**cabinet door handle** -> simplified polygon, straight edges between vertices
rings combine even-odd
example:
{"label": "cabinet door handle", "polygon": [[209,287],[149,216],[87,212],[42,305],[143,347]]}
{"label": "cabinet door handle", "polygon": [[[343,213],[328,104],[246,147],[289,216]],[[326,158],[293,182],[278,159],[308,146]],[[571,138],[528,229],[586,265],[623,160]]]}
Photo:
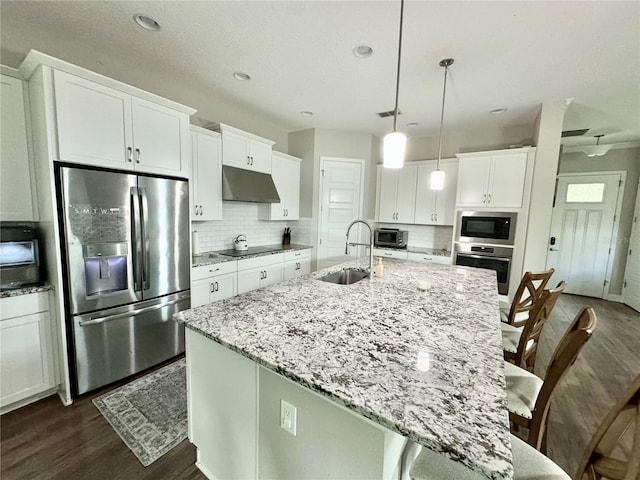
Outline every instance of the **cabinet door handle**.
{"label": "cabinet door handle", "polygon": [[266,279],[268,276],[268,274],[266,270],[264,273],[264,278]]}
{"label": "cabinet door handle", "polygon": [[201,204],[199,209],[200,215],[203,215],[203,209]]}
{"label": "cabinet door handle", "polygon": [[432,212],[431,217],[431,221],[434,221],[434,215]]}
{"label": "cabinet door handle", "polygon": [[489,194],[488,197],[488,203],[491,203],[491,194]]}
{"label": "cabinet door handle", "polygon": [[394,254],[388,253],[384,253],[385,256],[391,256]]}
{"label": "cabinet door handle", "polygon": [[141,156],[140,149],[138,148],[135,149],[136,155],[136,163],[141,163],[141,159],[140,161]]}
{"label": "cabinet door handle", "polygon": [[215,292],[215,288],[214,283],[210,283],[210,293],[214,293]]}
{"label": "cabinet door handle", "polygon": [[435,216],[435,221],[437,222],[438,219],[437,214],[438,213],[434,214]]}
{"label": "cabinet door handle", "polygon": [[486,203],[486,194],[483,194],[483,196],[482,203]]}
{"label": "cabinet door handle", "polygon": [[195,205],[195,210],[194,215],[198,215],[198,207],[199,206]]}
{"label": "cabinet door handle", "polygon": [[216,271],[217,271],[221,270],[219,268],[215,268],[215,270],[210,269],[209,272],[212,273]]}
{"label": "cabinet door handle", "polygon": [[251,155],[251,165],[255,164],[254,163],[254,159]]}
{"label": "cabinet door handle", "polygon": [[215,290],[216,292],[219,291],[219,286],[218,282],[215,282]]}
{"label": "cabinet door handle", "polygon": [[127,147],[127,158],[128,162],[132,162],[133,161],[132,154],[133,156],[133,151],[132,147]]}

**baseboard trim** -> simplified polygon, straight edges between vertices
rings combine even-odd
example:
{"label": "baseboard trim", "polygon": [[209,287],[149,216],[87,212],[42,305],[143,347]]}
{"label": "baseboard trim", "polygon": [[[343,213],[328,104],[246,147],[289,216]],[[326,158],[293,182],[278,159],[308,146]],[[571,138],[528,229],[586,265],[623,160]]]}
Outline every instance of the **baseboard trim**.
{"label": "baseboard trim", "polygon": [[606,300],[615,302],[620,303],[624,303],[624,300],[622,295],[609,294],[608,296],[607,294]]}

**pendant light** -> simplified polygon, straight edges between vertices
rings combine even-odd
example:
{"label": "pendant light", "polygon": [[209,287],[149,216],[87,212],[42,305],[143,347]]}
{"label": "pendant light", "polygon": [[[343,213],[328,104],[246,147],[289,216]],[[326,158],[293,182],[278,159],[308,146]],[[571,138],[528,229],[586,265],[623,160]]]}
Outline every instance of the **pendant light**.
{"label": "pendant light", "polygon": [[441,190],[444,188],[445,174],[440,168],[441,153],[442,147],[442,137],[444,113],[448,67],[454,63],[454,59],[450,58],[447,58],[440,61],[439,65],[445,68],[444,79],[444,83],[440,124],[438,152],[438,156],[436,170],[431,173],[430,180],[430,186],[431,190]]}
{"label": "pendant light", "polygon": [[385,136],[383,140],[383,168],[402,168],[404,161],[407,138],[403,133],[397,131],[398,103],[401,59],[403,22],[404,0],[401,0],[399,38],[397,72],[395,100],[393,131]]}
{"label": "pendant light", "polygon": [[583,152],[589,157],[603,156],[610,150],[613,145],[612,144],[604,145],[599,144],[600,140],[604,135],[601,134],[593,136],[598,139],[597,140],[595,145],[592,145],[583,147]]}

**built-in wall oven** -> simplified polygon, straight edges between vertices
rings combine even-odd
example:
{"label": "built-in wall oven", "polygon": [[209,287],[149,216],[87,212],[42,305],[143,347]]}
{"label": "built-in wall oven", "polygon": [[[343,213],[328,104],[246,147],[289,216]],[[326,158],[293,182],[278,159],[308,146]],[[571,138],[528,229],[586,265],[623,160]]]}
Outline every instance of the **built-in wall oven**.
{"label": "built-in wall oven", "polygon": [[455,243],[455,264],[465,266],[488,269],[496,271],[497,277],[498,291],[500,294],[507,295],[510,275],[511,264],[513,253],[513,248],[472,244]]}
{"label": "built-in wall oven", "polygon": [[456,242],[487,244],[493,244],[514,246],[517,214],[512,212],[459,211],[458,214]]}

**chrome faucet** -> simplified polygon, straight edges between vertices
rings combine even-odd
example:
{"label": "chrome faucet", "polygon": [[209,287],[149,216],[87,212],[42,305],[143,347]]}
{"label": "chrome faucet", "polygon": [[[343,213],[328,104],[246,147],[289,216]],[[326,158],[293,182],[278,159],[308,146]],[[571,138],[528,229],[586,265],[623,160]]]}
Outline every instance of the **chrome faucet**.
{"label": "chrome faucet", "polygon": [[[349,226],[347,230],[346,236],[345,255],[349,255],[349,246],[362,246],[369,247],[369,278],[372,278],[373,268],[373,247],[374,237],[373,232],[371,226],[367,222],[363,220],[357,219],[352,222]],[[369,230],[369,244],[361,243],[357,243],[349,242],[349,234],[352,227],[357,223],[361,223],[365,225]]]}

